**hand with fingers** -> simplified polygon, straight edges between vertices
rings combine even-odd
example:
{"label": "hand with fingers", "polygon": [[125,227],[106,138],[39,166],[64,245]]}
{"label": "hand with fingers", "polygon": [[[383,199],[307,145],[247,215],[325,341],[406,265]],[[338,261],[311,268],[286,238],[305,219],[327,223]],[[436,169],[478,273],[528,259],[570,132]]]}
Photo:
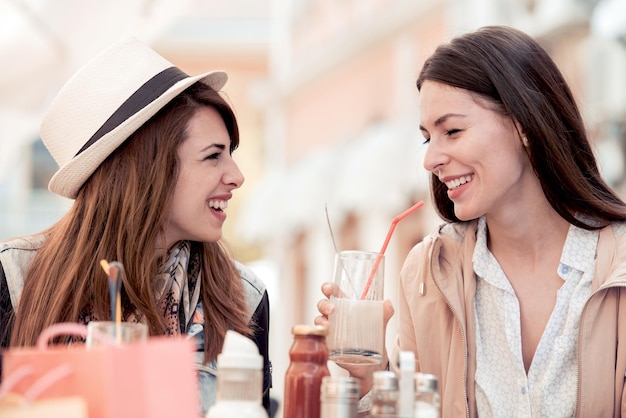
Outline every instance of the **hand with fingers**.
{"label": "hand with fingers", "polygon": [[[383,370],[387,367],[388,359],[386,348],[383,349],[383,360],[381,364],[361,364],[357,365],[353,364],[337,364],[342,368],[349,372],[351,376],[360,379],[361,397],[370,391],[373,383],[372,379],[374,371]],[[337,285],[327,282],[322,284],[321,289],[326,298],[320,299],[317,304],[317,308],[320,314],[314,320],[315,325],[329,327],[328,317],[335,311],[335,306],[330,298],[333,296],[340,296],[341,289]],[[388,323],[395,311],[390,299],[383,302],[383,319],[384,329],[386,329]],[[386,336],[383,332],[383,341]]]}

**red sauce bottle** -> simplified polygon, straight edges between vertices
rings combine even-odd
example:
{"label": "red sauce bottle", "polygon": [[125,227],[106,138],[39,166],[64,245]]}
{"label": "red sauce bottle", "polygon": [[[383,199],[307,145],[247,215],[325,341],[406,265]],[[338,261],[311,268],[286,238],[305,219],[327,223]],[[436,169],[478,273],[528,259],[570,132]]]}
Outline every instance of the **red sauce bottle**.
{"label": "red sauce bottle", "polygon": [[327,363],[329,352],[326,344],[327,328],[319,326],[303,325],[297,325],[292,328],[294,339],[289,352],[290,364],[285,375],[285,387],[283,413],[283,418],[319,418],[321,409],[320,396],[321,385],[323,377],[330,375]]}

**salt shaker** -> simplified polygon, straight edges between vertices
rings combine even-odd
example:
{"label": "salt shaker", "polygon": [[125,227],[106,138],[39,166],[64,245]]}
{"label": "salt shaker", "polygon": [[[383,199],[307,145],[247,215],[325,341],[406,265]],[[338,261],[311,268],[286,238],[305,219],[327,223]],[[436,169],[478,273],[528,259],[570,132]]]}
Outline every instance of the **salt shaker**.
{"label": "salt shaker", "polygon": [[342,376],[326,376],[322,380],[320,399],[321,405],[321,418],[356,418],[358,414],[358,406],[360,391],[359,381],[355,378]]}
{"label": "salt shaker", "polygon": [[415,373],[415,393],[414,418],[439,418],[440,402],[438,386],[438,380],[435,375],[417,372],[419,373]]}
{"label": "salt shaker", "polygon": [[395,373],[388,371],[375,371],[373,375],[372,402],[372,407],[370,413],[370,417],[383,418],[394,418],[398,416],[398,406],[399,394],[398,379]]}

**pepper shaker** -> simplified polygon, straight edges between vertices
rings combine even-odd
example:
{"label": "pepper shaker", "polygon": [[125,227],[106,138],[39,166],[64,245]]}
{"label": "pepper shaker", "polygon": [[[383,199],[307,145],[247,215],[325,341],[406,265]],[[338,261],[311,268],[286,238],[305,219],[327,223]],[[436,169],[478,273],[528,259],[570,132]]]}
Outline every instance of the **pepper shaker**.
{"label": "pepper shaker", "polygon": [[358,406],[360,391],[359,381],[353,377],[335,376],[328,376],[323,378],[320,398],[321,406],[321,418],[356,418],[358,413]]}

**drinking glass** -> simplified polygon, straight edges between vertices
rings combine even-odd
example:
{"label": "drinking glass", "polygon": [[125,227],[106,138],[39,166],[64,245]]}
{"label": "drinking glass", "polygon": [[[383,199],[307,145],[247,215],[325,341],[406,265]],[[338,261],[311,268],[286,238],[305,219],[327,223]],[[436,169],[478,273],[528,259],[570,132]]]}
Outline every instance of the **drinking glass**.
{"label": "drinking glass", "polygon": [[335,292],[330,298],[336,309],[329,316],[329,332],[327,342],[329,350],[329,359],[339,364],[381,364],[384,344],[383,303],[384,255],[378,253],[362,251],[343,251],[336,254],[333,281],[335,285]]}
{"label": "drinking glass", "polygon": [[86,346],[89,348],[105,344],[125,344],[146,341],[148,337],[148,329],[146,324],[125,322],[118,323],[111,321],[93,321],[88,323],[87,328]]}

